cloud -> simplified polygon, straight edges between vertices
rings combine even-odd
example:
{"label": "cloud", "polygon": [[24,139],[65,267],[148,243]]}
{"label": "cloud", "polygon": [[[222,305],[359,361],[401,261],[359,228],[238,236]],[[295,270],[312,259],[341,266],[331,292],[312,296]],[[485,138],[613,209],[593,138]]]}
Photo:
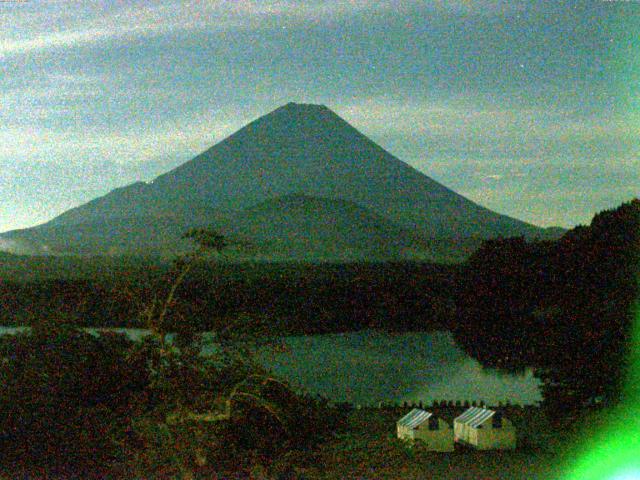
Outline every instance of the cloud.
{"label": "cloud", "polygon": [[81,130],[72,125],[59,130],[43,128],[38,125],[22,125],[4,126],[0,131],[0,159],[15,164],[17,169],[32,162],[48,162],[80,165],[93,162],[107,160],[122,164],[144,162],[154,158],[171,156],[181,158],[185,161],[221,140],[254,118],[250,112],[245,111],[243,115],[236,114],[241,109],[234,105],[228,105],[222,110],[205,110],[193,113],[189,112],[180,116],[171,116],[149,125],[124,125],[114,131],[106,131],[101,128],[86,128]]}
{"label": "cloud", "polygon": [[23,244],[13,240],[7,239],[0,237],[0,252],[7,252],[20,255],[27,255],[35,253],[27,246]]}
{"label": "cloud", "polygon": [[[481,180],[486,181],[494,180],[495,181],[503,179],[504,175],[498,174],[489,174],[491,175],[486,175],[482,177],[481,176]],[[516,175],[520,175],[522,174],[518,174]]]}
{"label": "cloud", "polygon": [[21,81],[5,79],[6,86],[0,92],[0,103],[3,107],[0,111],[0,120],[2,124],[2,130],[20,125],[34,127],[41,124],[45,121],[57,116],[71,113],[76,105],[85,105],[90,101],[100,96],[104,91],[104,80],[100,77],[81,74],[76,75],[68,74],[50,74],[31,80],[27,83]]}
{"label": "cloud", "polygon": [[[213,18],[208,15],[188,15],[188,9],[179,8],[180,4],[173,2],[165,5],[149,6],[142,5],[123,7],[114,3],[111,8],[100,11],[91,6],[77,5],[77,17],[66,16],[60,11],[70,7],[48,8],[49,13],[54,16],[56,28],[53,32],[49,25],[42,22],[42,13],[38,10],[23,12],[14,18],[14,30],[18,33],[12,37],[0,38],[0,58],[8,56],[59,48],[79,47],[108,40],[122,40],[128,38],[138,38],[166,33],[180,29],[189,30],[214,26],[221,27],[228,27],[232,25],[230,19]],[[9,22],[12,16],[5,12],[5,16]]]}
{"label": "cloud", "polygon": [[507,214],[541,226],[557,225],[570,227],[578,223],[588,224],[595,212],[613,207],[640,195],[640,158],[636,156],[618,157],[601,152],[597,158],[568,158],[558,153],[551,153],[530,157],[474,157],[446,158],[430,162],[430,174],[440,180],[444,179],[449,187],[471,199],[498,212]]}
{"label": "cloud", "polygon": [[472,154],[479,158],[487,158],[500,152],[508,156],[513,155],[529,156],[533,154],[546,155],[563,152],[572,157],[584,155],[599,156],[613,150],[623,156],[634,152],[640,154],[640,133],[632,119],[625,115],[607,112],[586,116],[575,110],[542,104],[537,107],[507,102],[503,97],[500,104],[487,102],[480,94],[466,96],[456,95],[436,97],[418,100],[386,97],[371,97],[352,102],[347,101],[339,106],[339,112],[369,135],[383,142],[393,139],[393,143],[400,145],[401,151],[394,153],[411,162],[419,161],[414,152],[446,152],[459,156]]}
{"label": "cloud", "polygon": [[541,226],[572,226],[578,223],[589,223],[595,211],[613,207],[640,194],[640,134],[632,117],[608,112],[585,115],[576,108],[542,104],[536,106],[511,102],[503,97],[499,103],[489,101],[481,95],[435,95],[428,98],[417,99],[385,96],[346,101],[337,110],[353,124],[404,161],[470,199],[492,209]]}
{"label": "cloud", "polygon": [[53,2],[35,5],[30,2],[12,7],[0,7],[0,12],[9,26],[0,36],[0,58],[55,49],[80,47],[113,40],[122,41],[172,33],[198,30],[211,32],[233,29],[260,29],[277,26],[283,27],[307,24],[323,24],[346,18],[365,15],[375,15],[385,12],[401,13],[419,9],[435,12],[454,14],[496,14],[522,7],[522,3],[497,0],[444,2],[437,0],[429,1],[409,0],[405,2],[364,0],[233,0],[219,0],[206,2],[169,0],[165,2],[135,2],[128,4],[109,2]]}
{"label": "cloud", "polygon": [[[0,37],[0,58],[51,49],[78,47],[110,40],[136,39],[175,32],[201,30],[210,32],[246,28],[265,28],[265,22],[276,21],[298,24],[312,21],[325,22],[367,11],[390,10],[394,8],[393,2],[356,1],[338,0],[327,2],[252,0],[197,2],[178,2],[174,0],[155,4],[136,4],[125,6],[113,4],[106,8],[100,9],[82,4],[76,4],[77,17],[67,15],[65,11],[73,6],[59,4],[57,9],[49,6],[48,11],[53,18],[50,22],[46,22],[41,11],[27,9],[18,12],[4,11],[7,22],[13,21],[13,37],[10,30]],[[51,24],[55,25],[55,30],[51,32]]]}

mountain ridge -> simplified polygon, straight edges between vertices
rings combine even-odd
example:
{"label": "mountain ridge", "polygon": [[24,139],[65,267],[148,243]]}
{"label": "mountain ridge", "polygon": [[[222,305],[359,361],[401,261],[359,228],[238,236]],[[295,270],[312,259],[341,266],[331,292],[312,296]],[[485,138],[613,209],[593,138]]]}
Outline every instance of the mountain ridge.
{"label": "mountain ridge", "polygon": [[[109,222],[116,223],[124,218],[155,219],[159,222],[174,219],[177,225],[186,226],[207,223],[207,217],[232,216],[270,199],[298,195],[350,202],[418,238],[486,239],[501,236],[524,236],[528,238],[555,236],[552,232],[489,210],[456,193],[405,163],[372,141],[326,106],[290,102],[254,120],[187,162],[159,176],[150,183],[138,182],[125,186],[68,211],[40,226],[2,235],[27,241],[36,237],[46,242],[47,232],[66,226],[95,225],[94,235],[110,236]],[[120,248],[126,250],[126,242],[120,241],[113,235]],[[149,244],[158,244],[157,239],[147,239]]]}

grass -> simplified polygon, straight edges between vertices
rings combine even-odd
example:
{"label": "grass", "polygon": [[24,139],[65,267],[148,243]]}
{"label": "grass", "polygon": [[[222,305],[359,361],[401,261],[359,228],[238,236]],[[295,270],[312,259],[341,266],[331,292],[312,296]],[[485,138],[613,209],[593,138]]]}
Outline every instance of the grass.
{"label": "grass", "polygon": [[[549,427],[542,418],[539,409],[522,409],[514,408],[510,418],[519,427],[521,446],[514,451],[489,451],[483,452],[455,447],[457,451],[450,453],[429,452],[418,444],[412,447],[395,437],[395,423],[404,411],[397,409],[369,409],[355,410],[350,414],[345,430],[305,459],[300,459],[302,464],[300,469],[306,478],[310,479],[434,479],[453,480],[476,479],[550,480],[561,476],[559,457],[555,452],[558,443],[542,443],[549,434]],[[451,410],[447,416],[445,411],[440,413],[448,422],[458,413]]]}

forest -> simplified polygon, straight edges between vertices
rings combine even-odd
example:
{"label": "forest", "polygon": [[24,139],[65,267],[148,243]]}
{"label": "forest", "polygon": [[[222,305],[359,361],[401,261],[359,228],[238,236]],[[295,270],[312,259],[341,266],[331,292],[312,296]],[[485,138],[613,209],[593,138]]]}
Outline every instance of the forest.
{"label": "forest", "polygon": [[[622,399],[640,264],[640,200],[635,200],[596,215],[590,225],[573,228],[556,241],[526,241],[523,237],[489,240],[463,264],[454,266],[416,263],[324,264],[227,264],[200,256],[188,258],[189,275],[185,275],[185,258],[174,262],[95,259],[76,269],[83,259],[3,257],[0,297],[3,325],[30,325],[32,330],[0,338],[0,377],[4,387],[0,396],[0,460],[4,467],[27,478],[48,472],[87,478],[214,478],[217,474],[246,476],[262,468],[271,473],[266,478],[302,478],[293,471],[291,455],[306,459],[320,444],[349,429],[343,411],[329,406],[326,401],[301,395],[257,365],[237,340],[295,333],[320,333],[375,328],[395,331],[451,329],[458,343],[484,366],[511,372],[533,366],[544,387],[544,410],[552,417],[568,417],[579,408],[614,405]],[[89,334],[78,326],[122,326],[151,328],[152,335],[142,342],[133,342],[116,333]],[[213,331],[222,348],[210,357],[200,356],[199,331]],[[167,332],[178,332],[172,345],[164,340]],[[54,264],[66,272],[56,276]]]}
{"label": "forest", "polygon": [[613,403],[619,400],[629,355],[635,303],[638,297],[640,254],[640,200],[635,199],[615,209],[601,212],[594,216],[590,226],[577,226],[555,242],[528,242],[520,238],[501,239],[487,242],[469,259],[463,287],[457,294],[457,320],[452,326],[457,339],[470,354],[488,366],[506,369],[514,369],[535,366],[545,384],[545,398],[556,403],[553,409],[560,414],[593,402]]}
{"label": "forest", "polygon": [[[300,263],[215,263],[200,260],[181,286],[178,295],[183,301],[177,306],[174,317],[178,323],[188,323],[197,330],[209,330],[240,316],[249,316],[270,322],[278,333],[322,333],[355,330],[372,327],[399,330],[445,327],[453,313],[453,296],[464,268],[460,266],[405,262],[395,263],[308,264]],[[29,269],[30,263],[8,262],[0,268],[0,278],[4,277],[0,287],[0,325],[29,325],[45,317],[55,316],[79,326],[102,327],[145,327],[145,321],[141,314],[153,298],[164,294],[174,273],[172,264],[158,259],[124,265],[111,264],[101,269],[101,259],[88,259],[97,263],[93,268],[85,267],[81,275],[55,277],[50,269],[41,268],[36,278],[33,273],[24,274],[22,280],[2,272]],[[73,272],[73,268],[67,266],[66,271]],[[80,260],[71,258],[68,263]]]}

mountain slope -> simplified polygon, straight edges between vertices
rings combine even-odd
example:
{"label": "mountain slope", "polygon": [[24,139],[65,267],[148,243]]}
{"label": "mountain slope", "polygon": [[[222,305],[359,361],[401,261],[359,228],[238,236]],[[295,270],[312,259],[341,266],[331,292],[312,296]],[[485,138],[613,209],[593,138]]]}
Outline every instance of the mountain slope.
{"label": "mountain slope", "polygon": [[[239,258],[249,256],[272,260],[342,260],[423,259],[433,257],[428,242],[351,202],[299,195],[290,195],[271,199],[230,215],[222,215],[214,211],[188,221],[179,216],[135,217],[112,217],[109,222],[109,232],[105,235],[104,222],[97,222],[66,225],[50,225],[29,230],[31,243],[47,246],[47,251],[55,253],[91,254],[95,252],[144,255],[153,252],[169,255],[177,252],[188,244],[179,238],[188,229],[194,227],[209,227],[219,231],[241,247],[229,255]],[[9,237],[22,232],[9,232]]]}
{"label": "mountain slope", "polygon": [[246,239],[254,251],[270,258],[304,260],[374,260],[411,258],[422,259],[431,257],[427,243],[407,231],[351,202],[301,195],[289,195],[275,198],[246,209],[219,226],[220,230],[232,238]]}
{"label": "mountain slope", "polygon": [[[212,218],[233,216],[246,209],[278,197],[297,195],[350,202],[418,237],[440,242],[452,238],[462,241],[503,236],[523,235],[529,237],[546,236],[543,229],[488,210],[455,193],[394,157],[324,106],[292,103],[279,108],[249,124],[200,155],[149,183],[138,183],[122,188],[62,214],[48,223],[35,228],[11,233],[8,237],[40,245],[48,241],[63,246],[67,236],[76,229],[87,229],[103,239],[95,245],[116,242],[119,250],[136,249],[136,243],[120,231],[110,226],[134,221],[140,223],[130,226],[136,230],[156,232],[155,224],[171,224],[177,228],[214,222]],[[164,240],[155,237],[152,248],[159,248]],[[173,230],[165,228],[166,234],[174,234]],[[314,223],[309,218],[306,228]]]}

